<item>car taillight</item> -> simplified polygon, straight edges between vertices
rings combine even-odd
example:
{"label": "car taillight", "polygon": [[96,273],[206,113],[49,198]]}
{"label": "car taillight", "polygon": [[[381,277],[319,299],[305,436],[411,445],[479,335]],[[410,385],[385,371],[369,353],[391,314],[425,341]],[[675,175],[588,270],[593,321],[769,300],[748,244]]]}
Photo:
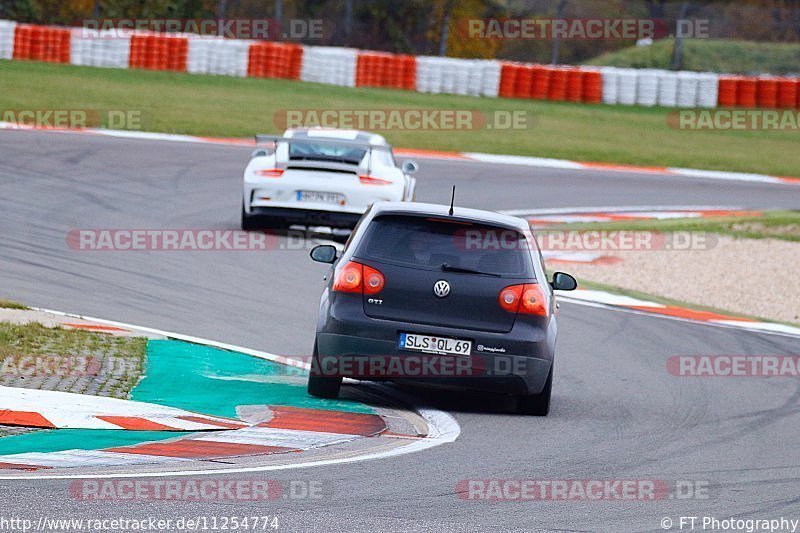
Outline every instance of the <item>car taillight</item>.
{"label": "car taillight", "polygon": [[254,174],[261,177],[276,178],[281,177],[285,170],[281,169],[260,169],[254,171]]}
{"label": "car taillight", "polygon": [[501,307],[507,311],[515,313],[530,314],[544,316],[548,315],[545,306],[545,295],[541,288],[538,284],[521,284],[506,287],[501,291],[498,298]]}
{"label": "car taillight", "polygon": [[359,179],[362,184],[369,185],[388,185],[392,183],[390,180],[374,177],[366,175],[359,175]]}
{"label": "car taillight", "polygon": [[377,294],[383,289],[385,281],[383,274],[376,269],[353,261],[350,261],[341,268],[336,274],[333,287],[333,290],[337,292],[348,292],[361,293],[369,295]]}

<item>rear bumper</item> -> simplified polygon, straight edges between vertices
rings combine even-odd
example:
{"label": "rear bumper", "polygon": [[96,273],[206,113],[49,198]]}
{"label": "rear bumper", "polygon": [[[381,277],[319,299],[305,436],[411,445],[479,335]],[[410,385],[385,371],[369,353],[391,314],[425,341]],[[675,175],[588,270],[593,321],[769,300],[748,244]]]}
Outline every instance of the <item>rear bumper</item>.
{"label": "rear bumper", "polygon": [[[328,314],[316,336],[319,355],[315,362],[320,375],[336,374],[345,377],[413,382],[458,390],[472,390],[513,395],[538,394],[543,390],[553,362],[555,339],[555,323],[546,331],[518,320],[512,330],[506,333],[492,333],[369,318],[365,314],[349,313],[347,318],[342,318],[341,308]],[[436,355],[398,348],[398,340],[400,332],[410,332],[472,341],[472,352],[470,356]],[[384,368],[387,374],[380,375]]]}
{"label": "rear bumper", "polygon": [[327,211],[312,209],[302,209],[282,207],[251,207],[250,212],[251,216],[266,216],[274,218],[279,218],[289,224],[312,225],[328,226],[340,228],[353,228],[362,216],[362,213],[355,213],[340,211]]}

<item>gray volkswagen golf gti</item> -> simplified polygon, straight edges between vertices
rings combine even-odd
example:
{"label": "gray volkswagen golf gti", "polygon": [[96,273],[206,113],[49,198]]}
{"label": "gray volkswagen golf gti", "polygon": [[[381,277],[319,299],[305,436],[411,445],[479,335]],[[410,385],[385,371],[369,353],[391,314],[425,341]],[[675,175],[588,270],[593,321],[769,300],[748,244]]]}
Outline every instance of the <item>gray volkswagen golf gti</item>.
{"label": "gray volkswagen golf gti", "polygon": [[329,398],[337,397],[343,377],[416,382],[446,388],[492,392],[516,396],[519,412],[545,416],[549,411],[557,327],[553,289],[572,290],[577,286],[574,277],[558,272],[548,284],[539,247],[525,220],[493,212],[432,204],[387,202],[374,204],[363,216],[340,255],[332,245],[317,246],[310,252],[313,260],[333,264],[322,296],[308,388],[310,395]]}

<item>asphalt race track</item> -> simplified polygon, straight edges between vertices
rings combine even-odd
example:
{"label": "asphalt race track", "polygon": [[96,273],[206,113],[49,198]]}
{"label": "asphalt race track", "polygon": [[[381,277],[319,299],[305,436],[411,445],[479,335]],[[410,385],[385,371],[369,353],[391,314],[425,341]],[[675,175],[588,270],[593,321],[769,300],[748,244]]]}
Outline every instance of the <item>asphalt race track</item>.
{"label": "asphalt race track", "polygon": [[[456,443],[389,459],[269,473],[272,479],[322,480],[326,494],[318,500],[235,503],[152,502],[127,504],[74,501],[64,480],[0,481],[4,515],[103,518],[259,515],[278,514],[282,530],[369,531],[659,531],[663,517],[698,516],[800,519],[800,407],[800,383],[791,378],[677,378],[667,373],[665,363],[671,355],[795,354],[800,351],[797,338],[746,332],[563,303],[551,416],[542,419],[505,414],[508,406],[490,397],[419,392],[420,403],[452,412],[463,429]],[[169,330],[288,355],[307,355],[311,350],[318,297],[326,268],[309,260],[306,246],[263,252],[122,252],[69,250],[65,238],[73,229],[238,229],[241,173],[250,150],[238,147],[117,139],[55,133],[0,132],[0,294],[29,304]],[[797,207],[800,192],[793,186],[615,173],[542,169],[459,162],[422,160],[417,200],[446,203],[452,183],[458,187],[456,205],[492,209],[653,205],[771,207]],[[658,501],[594,501],[494,502],[462,500],[455,492],[459,479],[651,479],[708,482],[708,499],[669,498]]]}

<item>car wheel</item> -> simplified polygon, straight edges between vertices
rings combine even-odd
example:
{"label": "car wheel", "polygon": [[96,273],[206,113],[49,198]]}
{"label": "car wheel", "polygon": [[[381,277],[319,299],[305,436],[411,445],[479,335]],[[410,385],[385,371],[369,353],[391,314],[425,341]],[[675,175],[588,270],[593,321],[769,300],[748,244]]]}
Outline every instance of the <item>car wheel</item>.
{"label": "car wheel", "polygon": [[312,368],[309,376],[307,388],[309,395],[322,398],[334,399],[338,397],[342,381],[342,377],[338,377],[318,376],[314,375],[314,367],[319,368],[317,359],[318,355],[317,345],[315,341],[313,352]]}
{"label": "car wheel", "polygon": [[517,398],[517,412],[521,414],[540,416],[547,416],[549,412],[551,396],[553,370],[551,365],[551,369],[544,387],[540,394],[521,396]]}
{"label": "car wheel", "polygon": [[244,203],[241,210],[241,229],[244,231],[251,231],[257,229],[256,218],[254,215],[249,215],[245,212]]}

